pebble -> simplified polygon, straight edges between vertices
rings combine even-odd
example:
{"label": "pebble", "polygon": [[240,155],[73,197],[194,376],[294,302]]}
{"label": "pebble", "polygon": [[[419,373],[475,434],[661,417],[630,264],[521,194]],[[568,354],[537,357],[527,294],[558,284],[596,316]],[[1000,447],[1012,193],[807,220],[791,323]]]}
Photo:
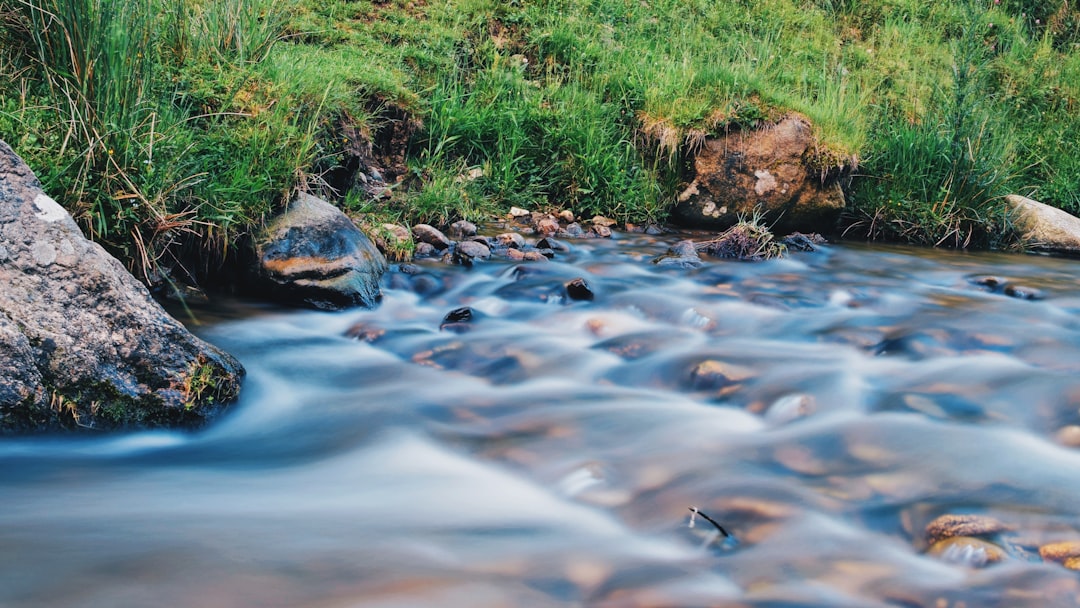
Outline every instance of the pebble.
{"label": "pebble", "polygon": [[485,260],[490,258],[491,253],[488,247],[481,243],[474,241],[462,241],[457,244],[454,252],[453,261],[458,264],[470,266],[474,260]]}
{"label": "pebble", "polygon": [[588,285],[584,278],[579,277],[570,281],[565,284],[567,295],[571,300],[582,301],[591,301],[595,299],[595,295]]}
{"label": "pebble", "polygon": [[973,514],[947,514],[939,517],[926,526],[926,537],[931,544],[952,537],[969,537],[990,535],[1011,529],[998,520],[991,517]]}
{"label": "pebble", "polygon": [[496,243],[501,247],[516,249],[523,249],[527,243],[521,234],[514,232],[501,233],[495,237]]}
{"label": "pebble", "polygon": [[424,242],[418,242],[414,248],[414,257],[419,258],[434,256],[437,252],[436,248],[431,244]]}
{"label": "pebble", "polygon": [[1065,541],[1043,545],[1039,549],[1039,554],[1045,560],[1061,563],[1068,568],[1074,570],[1080,569],[1080,541]]}
{"label": "pebble", "polygon": [[575,216],[573,212],[569,210],[563,210],[558,213],[558,218],[568,223],[574,222]]}

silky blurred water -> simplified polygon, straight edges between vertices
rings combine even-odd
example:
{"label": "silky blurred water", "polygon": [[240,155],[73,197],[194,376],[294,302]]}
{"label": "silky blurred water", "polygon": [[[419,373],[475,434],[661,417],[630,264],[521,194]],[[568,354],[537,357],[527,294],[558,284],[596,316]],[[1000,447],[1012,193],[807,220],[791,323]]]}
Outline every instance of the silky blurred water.
{"label": "silky blurred water", "polygon": [[[663,268],[651,262],[679,237],[620,236],[579,242],[547,264],[492,261],[469,269],[428,262],[384,278],[384,302],[375,310],[317,313],[226,301],[195,308],[192,329],[239,357],[249,371],[240,403],[197,434],[146,432],[117,435],[4,439],[0,444],[0,605],[7,607],[700,606],[1076,606],[1080,595],[1079,574],[1039,558],[1040,544],[1080,539],[1080,416],[1080,261],[839,244],[761,264],[709,259],[698,269]],[[1009,559],[987,566],[928,555],[924,527],[937,516],[953,513],[988,515],[1008,524]],[[596,294],[592,302],[567,299],[563,284],[581,276]],[[477,313],[468,325],[439,329],[445,314],[466,305]],[[689,507],[699,508],[734,535],[725,541],[700,517],[690,529]]]}

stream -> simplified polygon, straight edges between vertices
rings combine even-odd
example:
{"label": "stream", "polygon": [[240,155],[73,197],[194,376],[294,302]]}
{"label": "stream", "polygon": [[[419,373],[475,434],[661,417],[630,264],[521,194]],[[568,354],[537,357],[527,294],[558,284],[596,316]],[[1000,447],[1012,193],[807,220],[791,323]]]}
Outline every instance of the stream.
{"label": "stream", "polygon": [[[651,262],[682,236],[615,235],[613,239],[578,240],[547,264],[493,259],[469,269],[426,260],[383,277],[383,303],[373,311],[313,312],[225,299],[194,307],[189,328],[237,356],[249,371],[241,398],[228,413],[201,431],[17,438],[0,440],[0,607],[541,607],[1080,606],[1080,575],[1039,553],[1042,546],[1080,538],[1080,262],[1046,257],[839,244],[759,263],[707,259],[700,268],[661,267]],[[1002,524],[985,552],[976,545],[932,552],[925,528],[942,515],[976,515]],[[563,285],[583,277],[596,299],[571,300]],[[469,306],[472,320],[444,322],[449,312]]]}

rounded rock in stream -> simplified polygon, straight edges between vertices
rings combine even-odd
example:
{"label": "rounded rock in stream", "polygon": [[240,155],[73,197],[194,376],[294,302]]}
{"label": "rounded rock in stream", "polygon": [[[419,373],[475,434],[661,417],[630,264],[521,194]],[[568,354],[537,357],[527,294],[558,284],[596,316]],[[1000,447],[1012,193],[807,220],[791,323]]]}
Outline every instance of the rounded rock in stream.
{"label": "rounded rock in stream", "polygon": [[477,226],[471,222],[465,220],[461,220],[454,223],[448,228],[449,236],[459,240],[471,237],[477,234]]}
{"label": "rounded rock in stream", "polygon": [[1003,561],[1006,557],[1005,551],[1000,547],[988,541],[978,538],[963,536],[955,536],[938,541],[929,549],[928,553],[947,562],[978,568]]}
{"label": "rounded rock in stream", "polygon": [[432,226],[425,224],[418,224],[412,227],[413,235],[419,243],[425,243],[432,246],[436,251],[443,251],[449,249],[453,242],[444,234],[440,231]]}
{"label": "rounded rock in stream", "polygon": [[453,263],[465,266],[471,266],[475,260],[486,260],[490,258],[491,253],[489,248],[484,244],[474,241],[463,241],[456,244],[452,258]]}
{"label": "rounded rock in stream", "polygon": [[961,536],[969,537],[993,535],[1011,529],[998,520],[991,517],[973,514],[947,514],[939,517],[928,524],[926,528],[926,534],[928,541],[932,544],[947,538]]}
{"label": "rounded rock in stream", "polygon": [[595,295],[584,278],[576,278],[564,284],[567,295],[571,300],[582,301],[594,301]]}
{"label": "rounded rock in stream", "polygon": [[476,311],[469,307],[462,307],[450,311],[444,318],[438,329],[455,333],[463,333],[468,331],[472,328],[471,324],[478,318]]}

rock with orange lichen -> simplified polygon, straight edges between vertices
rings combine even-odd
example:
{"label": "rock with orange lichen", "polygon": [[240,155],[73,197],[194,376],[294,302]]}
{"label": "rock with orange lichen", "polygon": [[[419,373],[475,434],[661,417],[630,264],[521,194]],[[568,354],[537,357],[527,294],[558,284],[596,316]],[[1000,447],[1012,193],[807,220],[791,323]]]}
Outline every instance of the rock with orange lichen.
{"label": "rock with orange lichen", "polygon": [[946,514],[937,518],[927,525],[926,534],[928,541],[931,545],[945,539],[953,537],[972,537],[987,536],[1010,530],[1005,524],[991,517],[973,514]]}
{"label": "rock with orange lichen", "polygon": [[373,306],[380,298],[379,280],[387,267],[385,259],[372,242],[349,218],[331,204],[311,195],[300,193],[279,217],[272,222],[256,242],[257,265],[254,284],[257,290],[277,300],[328,310],[334,310],[356,306]]}

